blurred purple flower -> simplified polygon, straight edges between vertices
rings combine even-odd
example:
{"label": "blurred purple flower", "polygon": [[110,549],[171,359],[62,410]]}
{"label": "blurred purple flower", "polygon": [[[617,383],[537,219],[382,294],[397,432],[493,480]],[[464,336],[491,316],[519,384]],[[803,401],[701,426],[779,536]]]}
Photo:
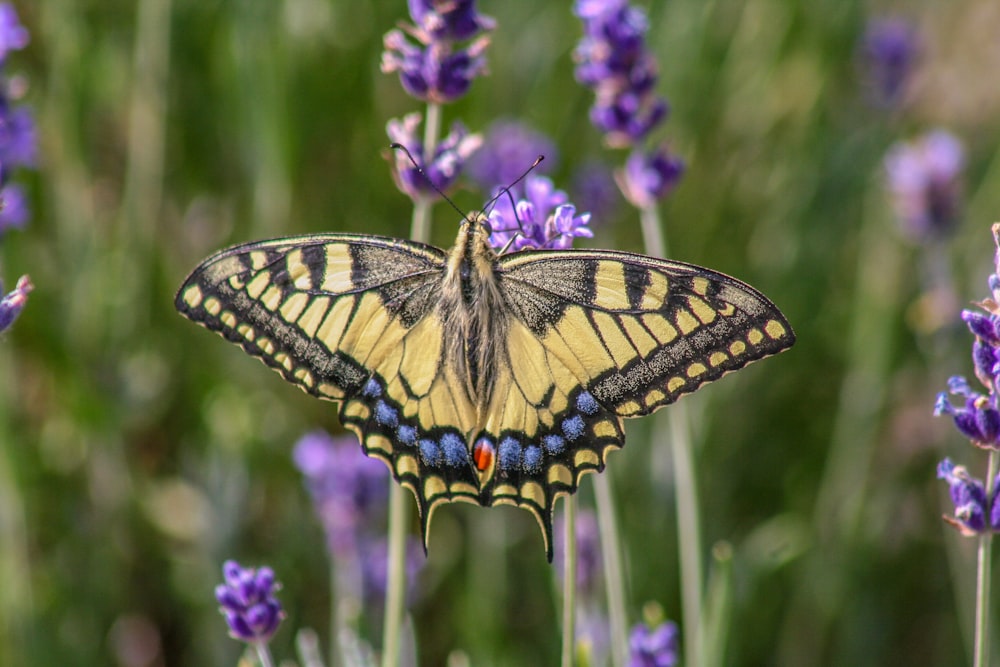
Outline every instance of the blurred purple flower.
{"label": "blurred purple flower", "polygon": [[[955,466],[950,459],[946,458],[938,466],[937,477],[946,481],[949,485],[950,496],[955,507],[954,517],[944,516],[945,520],[956,528],[965,536],[972,536],[988,531],[995,532],[1000,530],[1000,503],[996,503],[998,487],[1000,487],[1000,475],[994,480],[992,496],[988,499],[985,487],[982,481],[972,477],[964,466]],[[990,519],[987,527],[987,515]]]}
{"label": "blurred purple flower", "polygon": [[612,169],[606,165],[596,162],[589,162],[578,168],[573,177],[571,188],[573,202],[577,202],[581,210],[589,211],[595,221],[602,224],[614,217],[622,202],[622,197],[619,189],[616,185]]}
{"label": "blurred purple flower", "polygon": [[[421,114],[415,112],[406,115],[402,120],[392,118],[387,125],[387,134],[392,142],[400,144],[410,152],[409,156],[403,151],[396,149],[390,157],[394,164],[393,177],[398,188],[413,199],[437,194],[437,190],[444,191],[451,187],[460,174],[466,162],[482,143],[481,135],[469,133],[461,123],[455,122],[450,133],[437,144],[433,157],[428,164],[423,157],[423,141],[419,135],[422,119]],[[411,157],[423,171],[423,175],[411,161]]]}
{"label": "blurred purple flower", "polygon": [[478,14],[471,0],[448,1],[444,0],[431,1],[409,0],[410,15],[416,24],[391,30],[384,36],[384,50],[380,69],[385,73],[399,72],[402,86],[408,94],[422,101],[441,104],[454,101],[467,92],[474,78],[485,71],[486,65],[484,54],[490,40],[483,36],[474,39],[463,48],[457,48],[457,42],[474,38],[478,34],[494,27],[493,19]]}
{"label": "blurred purple flower", "polygon": [[538,165],[531,173],[542,174],[549,172],[556,165],[557,157],[555,145],[547,136],[516,120],[500,120],[493,123],[487,132],[482,146],[470,159],[468,165],[468,174],[484,191],[493,192],[499,187],[510,186],[527,171],[539,156],[544,156],[545,160]]}
{"label": "blurred purple flower", "polygon": [[413,30],[418,39],[425,44],[435,40],[446,40],[461,41],[470,39],[481,32],[492,30],[495,26],[494,20],[477,12],[474,0],[408,0],[409,13],[414,22]]}
{"label": "blurred purple flower", "polygon": [[[0,167],[6,175],[12,167],[35,167],[37,163],[37,132],[34,120],[29,109],[23,108],[11,108],[7,100],[0,100]],[[0,182],[6,182],[6,178],[1,178]]]}
{"label": "blurred purple flower", "polygon": [[[377,606],[383,604],[386,598],[388,575],[388,543],[384,536],[364,541],[361,546],[362,557],[361,557],[364,592],[370,603]],[[412,537],[408,537],[405,546],[405,574],[404,579],[407,585],[406,594],[407,605],[411,605],[417,592],[418,575],[427,561],[420,542]]]}
{"label": "blurred purple flower", "polygon": [[266,644],[274,634],[284,616],[281,606],[273,594],[281,587],[275,580],[274,572],[268,567],[252,568],[243,568],[235,560],[228,560],[222,565],[225,583],[216,587],[215,595],[230,630],[230,637],[252,644]]}
{"label": "blurred purple flower", "polygon": [[961,174],[965,164],[964,150],[960,141],[947,131],[939,130],[923,135],[913,142],[895,144],[886,155],[885,168],[896,215],[905,234],[917,242],[933,237],[939,237],[951,231],[958,221],[961,204]]}
{"label": "blurred purple flower", "polygon": [[634,150],[626,161],[625,167],[616,174],[619,187],[627,201],[638,208],[648,208],[672,191],[683,174],[685,169],[684,161],[671,153],[664,147],[649,152]]}
{"label": "blurred purple flower", "polygon": [[645,624],[636,624],[632,629],[629,641],[629,667],[673,667],[679,663],[679,646],[678,627],[672,622],[664,622],[652,629]]}
{"label": "blurred purple flower", "polygon": [[920,46],[916,29],[909,21],[899,18],[879,18],[869,22],[863,40],[861,50],[869,86],[873,100],[878,106],[889,107],[898,105],[904,99],[920,50]]}
{"label": "blurred purple flower", "polygon": [[0,236],[9,229],[16,228],[23,228],[30,217],[30,211],[25,193],[19,185],[13,183],[0,186]]}
{"label": "blurred purple flower", "polygon": [[574,237],[592,237],[594,233],[588,228],[590,213],[576,214],[576,208],[568,202],[568,197],[564,191],[556,190],[551,180],[542,176],[529,176],[524,183],[525,197],[516,202],[516,211],[510,200],[514,195],[513,189],[510,197],[503,195],[496,199],[496,207],[489,213],[488,218],[492,231],[489,243],[499,250],[506,249],[511,252],[527,249],[563,249],[571,247]]}
{"label": "blurred purple flower", "polygon": [[[595,592],[602,577],[602,556],[598,523],[595,513],[586,509],[581,509],[576,516],[576,536],[577,558],[576,583],[578,590],[585,595]],[[557,517],[554,534],[554,556],[559,582],[563,582],[564,576],[565,531],[564,518],[561,514]]]}
{"label": "blurred purple flower", "polygon": [[30,36],[28,31],[20,22],[14,7],[10,2],[2,2],[0,6],[0,60],[4,60],[10,51],[23,49],[30,42]]}
{"label": "blurred purple flower", "polygon": [[332,437],[324,431],[314,431],[303,436],[293,449],[293,459],[297,468],[304,474],[306,486],[312,497],[316,512],[325,530],[330,551],[334,555],[353,554],[357,549],[359,532],[382,518],[387,500],[389,476],[386,466],[380,461],[366,457],[355,436]]}
{"label": "blurred purple flower", "polygon": [[[0,298],[0,333],[9,328],[17,318],[27,302],[27,295],[33,290],[33,286],[28,276],[24,275],[19,278],[14,290]],[[3,292],[2,282],[0,284],[0,293]]]}
{"label": "blurred purple flower", "polygon": [[645,35],[648,30],[648,20],[643,10],[628,4],[627,0],[577,0],[574,10],[583,22],[584,35],[574,51],[574,57],[577,62],[576,77],[579,82],[593,89],[596,99],[590,115],[592,123],[604,133],[608,146],[619,147],[638,145],[666,116],[669,109],[667,101],[652,94],[659,76],[656,61],[646,48]]}

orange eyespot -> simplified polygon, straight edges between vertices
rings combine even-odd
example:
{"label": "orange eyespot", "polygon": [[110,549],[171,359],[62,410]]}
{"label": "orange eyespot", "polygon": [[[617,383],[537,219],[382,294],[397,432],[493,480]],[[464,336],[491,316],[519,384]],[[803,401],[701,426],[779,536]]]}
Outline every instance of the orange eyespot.
{"label": "orange eyespot", "polygon": [[485,471],[492,465],[494,457],[494,447],[491,442],[482,437],[475,444],[473,450],[473,458],[476,466],[479,471]]}

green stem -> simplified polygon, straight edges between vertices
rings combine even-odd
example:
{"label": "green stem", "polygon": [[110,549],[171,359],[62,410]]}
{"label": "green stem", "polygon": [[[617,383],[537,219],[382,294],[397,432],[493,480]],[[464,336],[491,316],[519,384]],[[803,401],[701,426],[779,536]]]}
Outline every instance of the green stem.
{"label": "green stem", "polygon": [[[404,489],[398,483],[390,486],[389,519],[388,574],[386,600],[383,628],[383,644],[382,667],[395,667],[399,661],[399,649],[403,615],[405,582],[405,546],[407,509]],[[428,198],[415,198],[410,237],[415,241],[430,242],[430,213],[432,200]],[[433,156],[441,125],[441,105],[428,103],[424,128],[424,164],[428,163]]]}
{"label": "green stem", "polygon": [[[987,530],[979,537],[978,556],[974,651],[974,667],[986,667],[989,663],[989,614],[991,575],[991,547],[992,533]],[[996,474],[998,459],[996,451],[991,449],[989,453],[987,477],[985,481],[986,487],[986,497],[991,499],[994,489],[994,479]]]}
{"label": "green stem", "polygon": [[562,667],[573,667],[575,647],[575,604],[576,582],[577,547],[575,524],[576,520],[576,497],[568,494],[564,499],[564,571],[563,590]]}
{"label": "green stem", "polygon": [[626,664],[628,655],[628,642],[626,626],[626,608],[623,570],[621,560],[620,540],[609,474],[607,472],[595,476],[594,485],[605,577],[611,642],[611,664],[615,667],[621,667]]}
{"label": "green stem", "polygon": [[405,546],[407,511],[405,491],[399,484],[391,484],[389,502],[389,531],[387,589],[385,606],[382,667],[396,667],[399,662],[399,653],[404,601],[405,579]]}
{"label": "green stem", "polygon": [[[688,406],[682,402],[670,407],[665,414],[669,424],[671,454],[674,466],[680,575],[682,591],[682,616],[686,665],[701,665],[702,575],[700,526],[698,498]],[[646,252],[652,256],[663,257],[666,252],[666,242],[663,234],[658,207],[650,206],[639,210]]]}
{"label": "green stem", "polygon": [[258,656],[259,662],[262,667],[273,667],[274,663],[267,644],[266,642],[260,642],[254,644]]}

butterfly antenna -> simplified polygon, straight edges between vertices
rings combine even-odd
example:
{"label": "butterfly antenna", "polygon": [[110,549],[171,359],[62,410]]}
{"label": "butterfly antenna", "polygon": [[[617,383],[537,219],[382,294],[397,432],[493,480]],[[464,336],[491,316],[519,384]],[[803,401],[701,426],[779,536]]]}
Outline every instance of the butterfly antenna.
{"label": "butterfly antenna", "polygon": [[511,189],[523,180],[545,159],[543,155],[539,155],[531,165],[516,179],[508,185],[503,187],[492,199],[488,200],[484,207],[484,211],[489,209],[501,197],[506,194],[511,200],[513,206],[514,202],[511,193]]}
{"label": "butterfly antenna", "polygon": [[403,145],[396,142],[390,143],[390,149],[402,151],[415,169],[432,189],[438,194],[464,218],[468,218],[467,214],[454,203],[433,181],[419,164],[408,149]]}

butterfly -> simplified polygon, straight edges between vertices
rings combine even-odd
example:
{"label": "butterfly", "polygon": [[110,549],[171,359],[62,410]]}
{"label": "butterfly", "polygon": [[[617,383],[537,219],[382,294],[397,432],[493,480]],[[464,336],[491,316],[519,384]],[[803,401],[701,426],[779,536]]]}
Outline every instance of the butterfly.
{"label": "butterfly", "polygon": [[412,491],[417,503],[425,549],[432,513],[442,502],[465,501],[485,506],[513,504],[533,513],[542,531],[546,553],[551,561],[553,510],[557,497],[575,492],[584,473],[603,470],[609,452],[624,446],[623,418],[646,415],[728,372],[792,346],[795,334],[783,314],[760,292],[737,279],[694,265],[612,250],[525,250],[502,255],[491,247],[489,221],[480,214],[463,219],[452,250],[390,237],[334,233],[252,242],[222,250],[201,263],[180,287],[174,304],[183,315],[239,345],[311,395],[340,403],[339,420],[357,435],[366,454],[384,461],[397,481]]}

